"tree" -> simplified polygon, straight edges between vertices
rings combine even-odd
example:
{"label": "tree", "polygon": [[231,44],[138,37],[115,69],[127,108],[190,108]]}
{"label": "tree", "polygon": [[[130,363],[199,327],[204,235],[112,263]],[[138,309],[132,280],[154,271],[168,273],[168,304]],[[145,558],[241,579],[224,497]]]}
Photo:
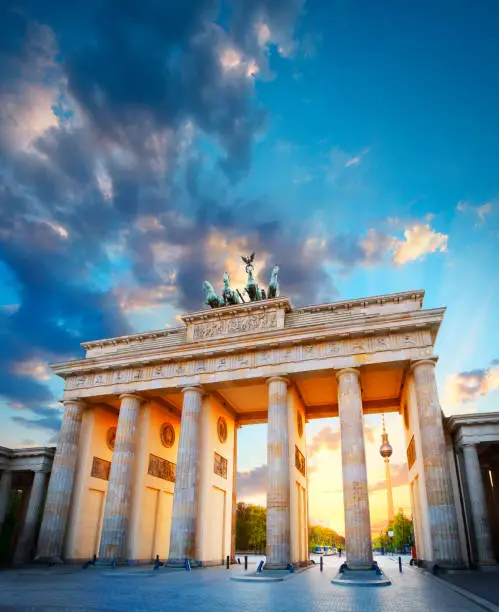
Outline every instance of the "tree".
{"label": "tree", "polygon": [[[405,516],[402,509],[400,508],[398,513],[395,515],[394,520],[389,523],[387,529],[374,538],[374,548],[390,548],[394,550],[402,550],[406,546],[410,546],[414,544],[413,531],[413,524],[411,520]],[[388,532],[393,531],[393,537],[389,539]]]}
{"label": "tree", "polygon": [[236,512],[236,549],[239,551],[248,551],[261,552],[265,551],[266,545],[266,509],[260,506],[238,502]]}
{"label": "tree", "polygon": [[397,549],[403,549],[404,547],[413,545],[413,522],[405,516],[402,509],[400,508],[398,513],[395,515],[394,520],[391,524],[390,528],[393,530],[393,546]]}
{"label": "tree", "polygon": [[332,547],[340,545],[344,548],[345,542],[345,538],[333,530],[319,525],[309,527],[309,549],[313,550],[318,546],[328,546]]}

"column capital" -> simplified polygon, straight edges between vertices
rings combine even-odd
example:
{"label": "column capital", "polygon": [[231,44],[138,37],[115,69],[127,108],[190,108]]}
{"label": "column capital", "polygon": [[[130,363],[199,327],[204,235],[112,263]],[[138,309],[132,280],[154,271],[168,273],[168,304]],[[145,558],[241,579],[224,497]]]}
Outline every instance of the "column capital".
{"label": "column capital", "polygon": [[145,402],[147,400],[141,396],[137,394],[133,393],[124,393],[120,395],[119,394],[119,399],[122,400],[129,398],[137,400],[141,403]]}
{"label": "column capital", "polygon": [[273,376],[265,380],[267,385],[271,383],[272,382],[276,382],[278,381],[283,382],[287,385],[289,385],[290,382],[288,378],[281,376]]}
{"label": "column capital", "polygon": [[360,375],[360,370],[357,368],[346,367],[348,368],[343,368],[339,370],[335,371],[335,375],[338,380],[342,374],[347,373],[351,373],[355,374],[358,378]]}
{"label": "column capital", "polygon": [[410,371],[413,371],[417,366],[422,365],[430,365],[434,367],[435,367],[438,359],[437,357],[432,357],[434,358],[429,358],[413,361],[411,362]]}
{"label": "column capital", "polygon": [[477,445],[477,443],[473,442],[460,442],[457,446],[458,449],[467,449],[471,448],[476,449]]}
{"label": "column capital", "polygon": [[60,400],[60,402],[65,408],[67,404],[68,405],[72,404],[76,404],[80,406],[80,408],[84,408],[87,406],[87,402],[82,398],[76,398],[74,399],[64,399]]}
{"label": "column capital", "polygon": [[194,385],[190,386],[184,387],[181,390],[182,394],[188,391],[193,391],[201,394],[205,394],[205,392],[204,388],[200,385]]}

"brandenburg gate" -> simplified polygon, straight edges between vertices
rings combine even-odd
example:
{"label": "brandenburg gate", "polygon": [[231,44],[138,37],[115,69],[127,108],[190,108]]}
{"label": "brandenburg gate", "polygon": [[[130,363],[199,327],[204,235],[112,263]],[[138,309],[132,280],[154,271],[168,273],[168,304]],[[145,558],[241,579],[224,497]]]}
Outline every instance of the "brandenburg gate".
{"label": "brandenburg gate", "polygon": [[149,562],[157,556],[171,564],[218,564],[235,550],[237,428],[254,423],[268,422],[267,567],[279,568],[308,562],[308,507],[305,423],[311,419],[340,416],[347,561],[350,567],[366,567],[373,561],[363,424],[363,414],[397,411],[402,414],[405,428],[418,558],[430,563],[459,566],[462,556],[435,374],[434,344],[445,308],[423,309],[424,291],[415,291],[295,308],[286,297],[279,297],[276,268],[266,296],[252,278],[252,260],[245,259],[248,273],[247,300],[232,291],[226,274],[223,298],[216,296],[210,283],[204,283],[210,309],[183,315],[181,327],[83,343],[85,358],[54,365],[52,370],[65,379],[64,416],[50,480],[38,544],[37,559],[80,561],[97,556],[102,562]]}

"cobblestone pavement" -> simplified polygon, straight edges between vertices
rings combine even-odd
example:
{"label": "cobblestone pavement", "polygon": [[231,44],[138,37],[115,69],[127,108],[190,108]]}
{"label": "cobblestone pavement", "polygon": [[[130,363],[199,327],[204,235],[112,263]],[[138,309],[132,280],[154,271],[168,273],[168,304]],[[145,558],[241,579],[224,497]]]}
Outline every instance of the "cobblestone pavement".
{"label": "cobblestone pavement", "polygon": [[[354,588],[330,584],[340,562],[336,557],[326,557],[324,571],[320,572],[318,565],[283,582],[258,584],[230,581],[230,573],[244,571],[243,565],[228,570],[221,567],[186,572],[181,570],[171,571],[159,570],[155,572],[149,567],[140,568],[96,569],[83,570],[79,567],[33,567],[17,570],[6,570],[0,573],[0,608],[1,612],[27,610],[33,611],[88,610],[130,611],[137,610],[175,610],[203,612],[219,611],[244,612],[270,611],[274,612],[385,611],[405,612],[409,611],[484,610],[469,600],[416,569],[406,567],[400,574],[396,560],[378,556],[379,563],[394,583],[388,587]],[[253,558],[249,569],[253,569],[258,559]]]}

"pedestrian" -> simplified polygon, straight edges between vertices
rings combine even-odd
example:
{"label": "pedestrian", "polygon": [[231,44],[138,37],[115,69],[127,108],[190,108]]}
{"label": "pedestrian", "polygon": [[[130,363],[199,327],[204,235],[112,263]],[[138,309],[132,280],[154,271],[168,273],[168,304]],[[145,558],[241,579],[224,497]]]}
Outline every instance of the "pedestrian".
{"label": "pedestrian", "polygon": [[342,550],[341,545],[339,548],[338,546],[338,550],[339,558],[341,558],[342,554]]}

